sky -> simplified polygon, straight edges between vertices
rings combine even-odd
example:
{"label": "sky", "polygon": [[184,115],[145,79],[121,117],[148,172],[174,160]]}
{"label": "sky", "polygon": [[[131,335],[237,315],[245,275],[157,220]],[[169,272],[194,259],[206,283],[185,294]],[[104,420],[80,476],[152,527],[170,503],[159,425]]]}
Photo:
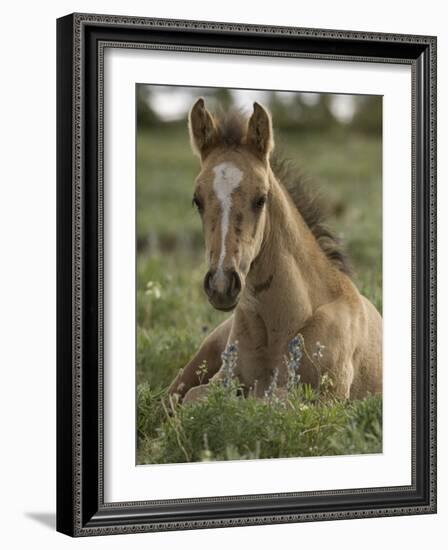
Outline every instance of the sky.
{"label": "sky", "polygon": [[[199,95],[207,95],[207,88],[198,88],[166,86],[156,86],[152,85],[150,106],[155,111],[159,118],[165,121],[173,121],[184,117],[190,108],[195,97]],[[331,94],[330,108],[334,116],[342,122],[350,123],[356,109],[356,100],[354,95]],[[267,103],[271,92],[260,90],[235,90],[230,90],[235,107],[244,111],[250,110],[253,102]],[[321,94],[306,92],[289,92],[281,91],[275,93],[278,99],[286,105],[291,102],[296,95],[300,95],[304,103],[312,105],[317,103]]]}

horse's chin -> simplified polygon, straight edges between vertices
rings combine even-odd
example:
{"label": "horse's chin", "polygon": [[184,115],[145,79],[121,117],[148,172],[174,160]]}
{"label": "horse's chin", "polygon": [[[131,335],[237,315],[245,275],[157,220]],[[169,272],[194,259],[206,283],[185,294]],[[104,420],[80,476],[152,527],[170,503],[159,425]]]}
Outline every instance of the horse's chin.
{"label": "horse's chin", "polygon": [[230,312],[234,310],[238,304],[238,301],[235,302],[235,303],[229,306],[226,305],[226,306],[219,304],[215,304],[211,302],[210,301],[211,304],[214,308],[215,309],[221,312]]}

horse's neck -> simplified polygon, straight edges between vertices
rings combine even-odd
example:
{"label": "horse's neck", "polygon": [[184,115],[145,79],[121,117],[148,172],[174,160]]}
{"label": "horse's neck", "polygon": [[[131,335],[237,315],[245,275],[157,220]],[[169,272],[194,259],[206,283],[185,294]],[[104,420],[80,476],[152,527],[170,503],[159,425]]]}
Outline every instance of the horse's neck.
{"label": "horse's neck", "polygon": [[247,305],[268,324],[284,323],[291,324],[291,330],[299,330],[319,306],[331,300],[336,290],[337,278],[331,265],[290,198],[272,175],[271,195],[268,204],[267,220],[263,244],[260,252],[249,274],[247,282]]}

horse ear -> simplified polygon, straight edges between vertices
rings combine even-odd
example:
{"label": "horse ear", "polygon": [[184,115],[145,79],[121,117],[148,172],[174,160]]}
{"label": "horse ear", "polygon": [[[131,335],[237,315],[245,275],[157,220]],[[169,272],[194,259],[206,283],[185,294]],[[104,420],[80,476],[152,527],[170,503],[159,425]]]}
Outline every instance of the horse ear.
{"label": "horse ear", "polygon": [[217,132],[216,125],[212,116],[205,106],[205,102],[203,98],[199,98],[193,106],[189,114],[189,130],[191,143],[193,151],[203,160],[210,150],[216,144],[217,136]]}
{"label": "horse ear", "polygon": [[264,160],[269,156],[274,147],[273,131],[271,117],[267,110],[255,101],[253,115],[249,118],[246,142],[254,151],[254,152]]}

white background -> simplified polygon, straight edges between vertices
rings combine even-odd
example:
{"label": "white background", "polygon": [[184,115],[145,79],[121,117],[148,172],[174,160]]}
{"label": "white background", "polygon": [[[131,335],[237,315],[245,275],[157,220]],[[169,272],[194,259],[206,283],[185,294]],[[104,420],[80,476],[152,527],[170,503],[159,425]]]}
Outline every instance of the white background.
{"label": "white background", "polygon": [[163,4],[123,0],[69,2],[61,0],[56,4],[23,2],[8,5],[3,9],[1,41],[2,62],[1,109],[0,127],[2,132],[0,223],[1,255],[1,341],[0,362],[2,379],[0,405],[1,431],[0,501],[2,530],[1,538],[4,548],[64,548],[72,545],[107,548],[127,547],[132,548],[240,548],[256,546],[261,549],[284,543],[290,547],[364,549],[387,547],[399,543],[402,548],[443,547],[448,517],[447,418],[448,402],[443,396],[448,381],[446,348],[443,337],[447,324],[447,290],[442,283],[439,289],[439,427],[439,514],[435,516],[408,517],[154,534],[73,540],[54,532],[55,482],[55,18],[74,11],[289,25],[439,35],[439,41],[439,235],[439,281],[446,281],[448,276],[446,258],[448,217],[442,213],[447,204],[448,160],[443,153],[448,147],[447,111],[448,81],[447,67],[448,39],[443,3],[432,0],[424,2],[393,2],[380,0],[361,6],[358,1],[296,3],[286,0],[265,4],[232,0],[220,3],[165,0]]}

